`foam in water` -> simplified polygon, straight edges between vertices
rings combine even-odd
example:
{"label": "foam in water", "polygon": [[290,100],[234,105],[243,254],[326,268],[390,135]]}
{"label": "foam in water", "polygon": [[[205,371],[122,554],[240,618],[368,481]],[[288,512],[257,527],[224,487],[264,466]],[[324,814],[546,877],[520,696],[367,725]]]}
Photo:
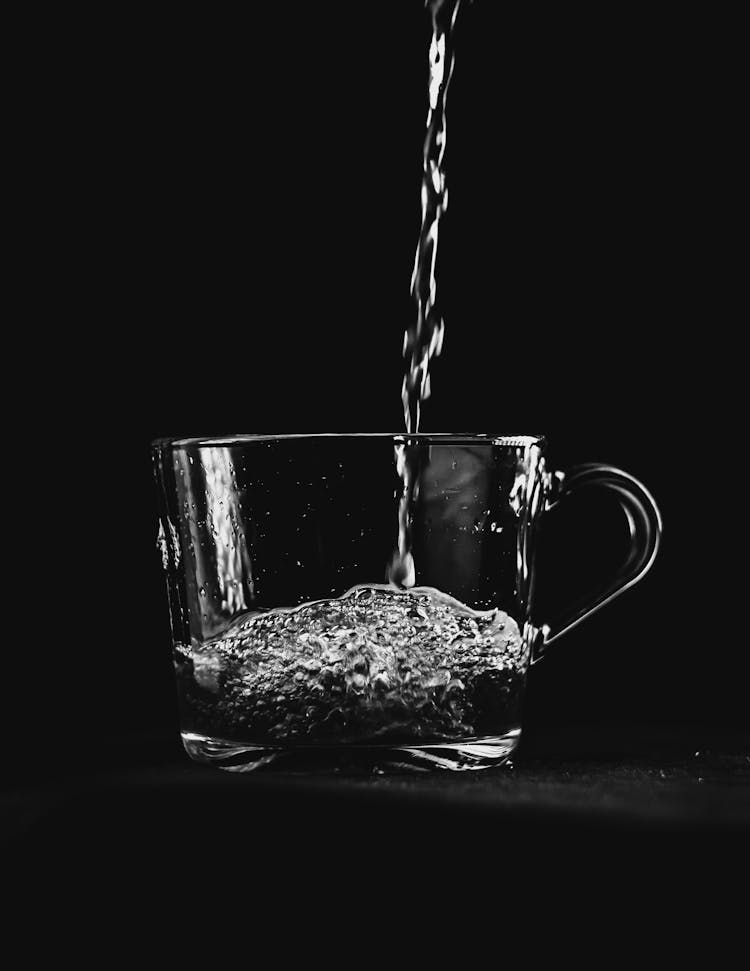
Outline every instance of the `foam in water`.
{"label": "foam in water", "polygon": [[227,739],[246,739],[271,745],[314,743],[403,744],[467,739],[503,732],[513,720],[528,657],[515,621],[501,610],[475,611],[439,591],[424,587],[405,591],[390,587],[361,585],[338,598],[242,616],[220,637],[177,652],[177,666],[185,723],[189,730]]}

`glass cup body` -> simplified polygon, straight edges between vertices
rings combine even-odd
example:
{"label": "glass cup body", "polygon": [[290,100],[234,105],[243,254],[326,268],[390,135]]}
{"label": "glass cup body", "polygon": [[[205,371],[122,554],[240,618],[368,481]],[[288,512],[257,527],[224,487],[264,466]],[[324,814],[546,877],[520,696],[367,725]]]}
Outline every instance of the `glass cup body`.
{"label": "glass cup body", "polygon": [[[275,763],[291,767],[416,767],[479,768],[503,762],[519,742],[526,673],[538,632],[531,622],[533,587],[533,524],[542,507],[546,480],[542,440],[536,437],[494,438],[483,435],[374,435],[258,436],[156,442],[152,450],[160,498],[159,546],[167,579],[183,743],[192,757],[239,771]],[[397,454],[408,446],[417,481],[408,521],[415,568],[414,587],[407,591],[388,583],[388,569],[399,541],[399,509],[404,492]]]}

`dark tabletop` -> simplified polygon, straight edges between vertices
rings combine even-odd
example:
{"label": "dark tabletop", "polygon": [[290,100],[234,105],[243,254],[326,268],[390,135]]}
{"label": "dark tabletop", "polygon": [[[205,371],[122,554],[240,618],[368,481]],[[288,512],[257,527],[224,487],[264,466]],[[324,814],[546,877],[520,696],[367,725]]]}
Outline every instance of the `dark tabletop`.
{"label": "dark tabletop", "polygon": [[525,739],[512,761],[504,767],[476,772],[383,775],[363,777],[266,771],[238,774],[191,762],[175,739],[139,737],[112,739],[85,759],[61,760],[50,774],[30,768],[2,798],[5,838],[16,845],[54,840],[63,832],[85,842],[108,832],[135,841],[148,839],[165,818],[174,837],[189,833],[199,819],[207,826],[242,819],[242,830],[259,828],[268,833],[297,819],[301,829],[307,819],[320,828],[355,828],[377,818],[382,828],[418,825],[425,830],[444,824],[459,827],[538,829],[574,832],[688,834],[705,837],[733,834],[739,841],[750,837],[750,742],[743,731],[708,731],[698,726],[575,726]]}
{"label": "dark tabletop", "polygon": [[662,928],[675,921],[683,944],[692,921],[704,922],[711,906],[721,922],[743,922],[743,895],[734,888],[746,878],[750,856],[750,744],[745,732],[690,726],[587,725],[528,734],[510,766],[478,772],[352,777],[261,772],[234,774],[190,762],[174,738],[133,737],[109,740],[85,760],[64,757],[54,766],[27,768],[2,798],[6,861],[15,866],[17,897],[34,914],[45,896],[56,914],[81,883],[104,918],[131,921],[134,906],[164,928],[168,909],[195,930],[220,926],[228,907],[242,913],[241,926],[278,928],[285,940],[293,927],[353,926],[375,911],[402,926],[405,919],[439,921],[489,921],[494,934],[507,921],[553,911],[562,922],[583,919],[588,926],[624,928],[637,917]]}

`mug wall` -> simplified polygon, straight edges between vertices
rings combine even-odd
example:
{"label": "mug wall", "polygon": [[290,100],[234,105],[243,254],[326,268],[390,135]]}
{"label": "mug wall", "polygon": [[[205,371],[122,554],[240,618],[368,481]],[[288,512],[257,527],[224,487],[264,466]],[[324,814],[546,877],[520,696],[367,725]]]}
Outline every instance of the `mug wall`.
{"label": "mug wall", "polygon": [[[393,437],[343,437],[308,439],[280,439],[232,444],[160,445],[154,454],[161,495],[161,530],[165,543],[175,640],[201,640],[215,635],[242,611],[294,606],[313,600],[339,596],[358,583],[383,583],[398,540],[398,508],[403,486],[396,469]],[[522,624],[527,618],[531,582],[529,496],[541,487],[541,449],[536,445],[508,446],[485,442],[433,442],[425,437],[418,447],[419,483],[411,523],[417,585],[434,586],[478,611],[500,606]]]}

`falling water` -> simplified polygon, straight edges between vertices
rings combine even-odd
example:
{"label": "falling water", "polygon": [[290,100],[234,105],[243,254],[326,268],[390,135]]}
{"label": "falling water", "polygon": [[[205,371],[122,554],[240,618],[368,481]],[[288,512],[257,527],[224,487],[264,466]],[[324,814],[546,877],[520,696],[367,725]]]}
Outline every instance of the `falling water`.
{"label": "falling water", "polygon": [[406,365],[402,388],[402,398],[407,433],[415,433],[419,430],[421,402],[430,396],[429,361],[442,351],[444,324],[438,305],[435,272],[440,221],[446,210],[448,199],[444,166],[446,142],[446,99],[453,68],[453,32],[461,0],[433,0],[430,4],[433,32],[429,50],[429,104],[424,145],[421,196],[422,218],[411,283],[411,292],[416,304],[416,320],[405,332],[403,349]]}
{"label": "falling water", "polygon": [[[421,194],[422,218],[411,283],[411,292],[416,304],[416,321],[405,331],[403,352],[406,363],[402,387],[402,398],[407,436],[419,432],[421,403],[431,394],[429,367],[431,359],[442,351],[444,324],[438,305],[435,273],[439,224],[446,210],[448,199],[444,165],[446,142],[446,99],[453,68],[453,34],[461,0],[430,0],[433,31],[429,51],[429,104],[424,145]],[[411,510],[418,497],[419,459],[417,449],[407,438],[395,445],[396,467],[402,482],[398,519],[398,545],[387,571],[387,580],[401,587],[412,587],[415,582],[415,570],[411,547]]]}

